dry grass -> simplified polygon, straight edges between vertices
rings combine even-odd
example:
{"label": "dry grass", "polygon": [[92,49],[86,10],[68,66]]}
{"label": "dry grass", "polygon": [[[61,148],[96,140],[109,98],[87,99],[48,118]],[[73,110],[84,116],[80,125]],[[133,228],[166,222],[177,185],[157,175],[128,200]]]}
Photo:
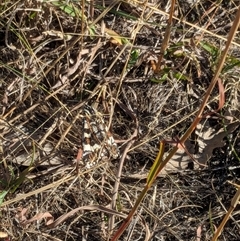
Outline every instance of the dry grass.
{"label": "dry grass", "polygon": [[[211,80],[239,5],[237,1],[178,1],[175,6],[169,41],[158,72],[154,71],[161,49],[169,17],[170,1],[87,1],[28,1],[20,0],[1,3],[0,45],[1,147],[0,191],[1,211],[0,232],[8,233],[11,240],[109,240],[133,206],[145,184],[147,175],[158,151],[160,141],[164,139],[170,141],[178,139],[190,126]],[[215,230],[223,218],[236,191],[235,187],[228,182],[239,183],[240,163],[239,109],[240,93],[239,69],[240,63],[240,35],[238,31],[221,74],[226,101],[223,110],[202,120],[186,145],[196,163],[183,151],[176,156],[148,192],[141,206],[121,240],[158,240],[171,241],[180,240],[203,241],[211,240]],[[80,161],[76,170],[76,159],[82,139],[83,114],[82,109],[85,104],[94,105],[103,116],[119,146],[122,158],[101,163],[88,171]],[[237,206],[218,240],[240,240],[239,206]],[[219,93],[217,86],[208,102],[206,114],[218,108]],[[197,163],[208,165],[202,169]],[[171,149],[170,145],[166,147],[166,154]]]}

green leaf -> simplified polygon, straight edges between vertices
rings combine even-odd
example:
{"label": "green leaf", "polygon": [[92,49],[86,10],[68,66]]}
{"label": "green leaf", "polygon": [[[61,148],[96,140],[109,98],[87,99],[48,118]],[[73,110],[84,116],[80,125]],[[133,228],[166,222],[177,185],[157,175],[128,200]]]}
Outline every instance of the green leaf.
{"label": "green leaf", "polygon": [[139,57],[140,51],[136,49],[132,51],[131,54],[128,64],[128,67],[127,68],[129,69],[135,65]]}
{"label": "green leaf", "polygon": [[183,73],[177,72],[173,74],[174,77],[179,80],[185,80],[189,81],[189,78],[185,75],[181,74]]}
{"label": "green leaf", "polygon": [[[58,7],[62,10],[69,15],[73,17],[81,17],[82,19],[82,14],[80,10],[75,7],[70,5],[71,4],[66,4],[62,3],[59,1],[53,1],[52,4]],[[86,20],[86,18],[87,17],[83,16],[83,19]]]}
{"label": "green leaf", "polygon": [[214,61],[216,61],[220,54],[220,52],[219,48],[218,48],[213,45],[209,43],[204,42],[200,42],[200,44],[204,50],[205,49],[208,53],[209,51],[209,53],[212,57]]}
{"label": "green leaf", "polygon": [[223,71],[224,74],[226,72],[233,69],[234,67],[239,66],[240,66],[240,60],[231,56],[229,57],[228,57],[225,64],[227,66],[224,66]]}
{"label": "green leaf", "polygon": [[158,174],[159,170],[161,166],[162,160],[164,153],[164,149],[165,145],[164,142],[160,142],[160,146],[158,154],[156,158],[152,167],[151,168],[147,178],[147,183],[149,187],[154,181]]}
{"label": "green leaf", "polygon": [[29,172],[33,169],[35,168],[32,165],[34,162],[35,145],[33,141],[33,147],[32,154],[33,152],[32,159],[32,160],[29,166],[30,167],[27,167],[24,171],[20,173],[18,178],[11,183],[11,190],[10,188],[11,193],[14,193],[17,188],[25,181],[27,174],[29,174]]}
{"label": "green leaf", "polygon": [[3,202],[6,195],[8,194],[9,190],[7,191],[5,190],[1,192],[0,195],[0,207],[2,203]]}

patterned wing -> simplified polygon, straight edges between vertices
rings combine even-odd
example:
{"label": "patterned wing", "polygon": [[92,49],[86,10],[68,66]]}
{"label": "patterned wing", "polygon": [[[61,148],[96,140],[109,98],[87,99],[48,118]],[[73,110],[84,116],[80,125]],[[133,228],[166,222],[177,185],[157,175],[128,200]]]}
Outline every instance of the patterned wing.
{"label": "patterned wing", "polygon": [[118,158],[119,154],[118,146],[115,142],[113,137],[110,132],[109,132],[101,114],[96,111],[93,107],[86,105],[84,109],[83,135],[82,145],[83,147],[83,161],[87,167],[85,168],[90,168],[95,165],[101,160],[106,160],[111,158],[115,159]]}

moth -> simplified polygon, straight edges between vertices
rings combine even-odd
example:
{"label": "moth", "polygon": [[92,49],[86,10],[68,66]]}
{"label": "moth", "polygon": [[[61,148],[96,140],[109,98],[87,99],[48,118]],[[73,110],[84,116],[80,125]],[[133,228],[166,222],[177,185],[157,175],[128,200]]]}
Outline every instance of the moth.
{"label": "moth", "polygon": [[111,159],[117,159],[119,156],[119,150],[117,145],[113,137],[104,121],[103,116],[95,109],[91,106],[87,105],[86,104],[83,110],[84,114],[83,121],[83,127],[82,150],[82,160],[88,170],[99,162]]}

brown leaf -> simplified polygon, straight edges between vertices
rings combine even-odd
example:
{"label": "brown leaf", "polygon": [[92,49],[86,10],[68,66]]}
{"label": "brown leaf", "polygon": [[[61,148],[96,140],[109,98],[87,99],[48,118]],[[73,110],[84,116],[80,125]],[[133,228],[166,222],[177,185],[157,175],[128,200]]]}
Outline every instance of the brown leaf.
{"label": "brown leaf", "polygon": [[46,225],[50,225],[52,222],[53,224],[54,218],[49,212],[44,212],[46,213],[40,213],[36,215],[30,219],[26,220],[24,223],[24,225],[26,225],[35,221],[42,220],[40,219],[45,219],[45,223]]}
{"label": "brown leaf", "polygon": [[73,215],[79,211],[83,210],[94,211],[98,210],[99,211],[110,214],[119,216],[125,218],[126,218],[126,215],[123,214],[109,208],[103,207],[105,206],[97,205],[88,205],[90,206],[85,206],[76,208],[69,212],[65,214],[64,214],[58,218],[53,222],[49,225],[47,225],[47,229],[51,229],[56,227],[57,226],[61,223],[65,221],[65,220]]}

